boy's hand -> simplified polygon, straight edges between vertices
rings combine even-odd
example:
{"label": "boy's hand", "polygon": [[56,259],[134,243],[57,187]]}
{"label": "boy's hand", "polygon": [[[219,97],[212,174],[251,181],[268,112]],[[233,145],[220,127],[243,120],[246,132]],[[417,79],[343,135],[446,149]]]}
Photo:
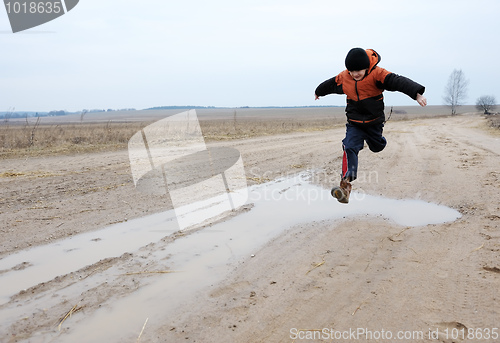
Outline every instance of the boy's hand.
{"label": "boy's hand", "polygon": [[319,96],[315,94],[315,100],[318,100],[319,98]]}
{"label": "boy's hand", "polygon": [[422,95],[418,93],[417,94],[416,100],[420,106],[425,107],[427,104],[427,99]]}

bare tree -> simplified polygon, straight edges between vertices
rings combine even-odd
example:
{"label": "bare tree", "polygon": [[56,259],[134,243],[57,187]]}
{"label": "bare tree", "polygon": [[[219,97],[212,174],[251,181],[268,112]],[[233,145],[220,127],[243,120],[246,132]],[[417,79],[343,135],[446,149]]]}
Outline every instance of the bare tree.
{"label": "bare tree", "polygon": [[80,115],[80,122],[83,122],[84,117],[88,112],[88,110],[87,109],[83,109]]}
{"label": "bare tree", "polygon": [[487,96],[482,96],[477,99],[476,102],[476,108],[481,111],[484,111],[484,114],[491,114],[490,110],[494,109],[496,105],[496,100],[494,96],[490,95],[485,95]]}
{"label": "bare tree", "polygon": [[13,106],[12,108],[8,108],[10,109],[5,113],[4,118],[4,123],[7,128],[9,127],[9,120],[11,117],[15,110],[15,109]]}
{"label": "bare tree", "polygon": [[237,112],[238,111],[234,110],[233,117],[233,121],[234,131],[237,132]]}
{"label": "bare tree", "polygon": [[40,123],[40,117],[37,112],[37,118],[36,122],[31,129],[28,120],[28,113],[26,113],[26,118],[25,116],[26,122],[26,127],[29,132],[28,142],[28,146],[31,147],[34,145],[35,139],[35,133]]}
{"label": "bare tree", "polygon": [[451,107],[452,115],[456,115],[457,108],[462,105],[467,95],[469,80],[466,79],[464,74],[460,68],[460,70],[454,69],[449,77],[448,81],[443,98],[445,104]]}

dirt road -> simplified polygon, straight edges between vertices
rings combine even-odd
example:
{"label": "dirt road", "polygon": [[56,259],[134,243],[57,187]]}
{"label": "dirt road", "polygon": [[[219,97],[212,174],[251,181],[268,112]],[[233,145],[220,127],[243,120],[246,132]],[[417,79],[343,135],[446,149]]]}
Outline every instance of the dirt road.
{"label": "dirt road", "polygon": [[[454,342],[451,332],[492,334],[500,329],[500,135],[486,128],[482,118],[470,115],[451,118],[423,119],[387,123],[385,133],[389,143],[383,152],[374,154],[365,149],[360,152],[360,176],[353,186],[357,191],[397,199],[419,199],[454,208],[463,215],[459,220],[449,223],[407,228],[378,217],[361,217],[313,222],[294,226],[265,244],[253,257],[247,256],[227,264],[225,278],[198,290],[160,325],[139,323],[124,336],[134,342],[140,333],[143,342],[311,342],[332,341],[333,337],[315,330],[331,329],[330,334],[364,328],[380,334],[382,329],[395,335],[399,332],[414,332],[413,342],[428,342],[432,332],[443,342]],[[139,193],[134,189],[126,151],[76,156],[3,160],[0,171],[2,215],[0,259],[30,247],[53,243],[116,223],[169,209],[171,203],[167,199]],[[63,340],[85,323],[119,301],[139,292],[165,275],[136,274],[131,278],[122,274],[164,267],[166,262],[151,258],[180,237],[178,233],[137,250],[105,259],[20,292],[0,306],[0,313],[9,313],[9,322],[0,326],[2,341],[46,342]],[[339,127],[328,131],[275,136],[212,144],[233,147],[241,152],[249,184],[261,183],[308,169],[314,171],[314,182],[328,187],[337,182],[340,165],[340,144],[345,128]],[[74,306],[79,310],[58,329],[59,320]],[[113,330],[111,323],[104,323],[101,330]],[[31,267],[20,263],[16,270]]]}

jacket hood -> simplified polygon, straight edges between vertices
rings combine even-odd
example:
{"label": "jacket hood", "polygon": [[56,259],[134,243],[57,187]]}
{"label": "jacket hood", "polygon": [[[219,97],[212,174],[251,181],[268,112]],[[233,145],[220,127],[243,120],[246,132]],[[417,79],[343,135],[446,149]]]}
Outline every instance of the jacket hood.
{"label": "jacket hood", "polygon": [[375,50],[371,49],[367,49],[365,50],[369,58],[370,62],[370,66],[368,70],[368,74],[376,67],[381,60],[381,57]]}

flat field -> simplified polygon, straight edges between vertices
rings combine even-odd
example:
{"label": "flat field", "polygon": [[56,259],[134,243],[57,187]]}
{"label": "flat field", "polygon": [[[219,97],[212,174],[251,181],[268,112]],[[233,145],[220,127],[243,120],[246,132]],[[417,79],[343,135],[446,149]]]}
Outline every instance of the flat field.
{"label": "flat field", "polygon": [[[174,270],[175,255],[168,250],[205,232],[220,232],[220,224],[239,226],[237,218],[246,218],[246,225],[261,226],[281,215],[284,223],[288,214],[267,213],[268,218],[256,217],[250,200],[240,211],[222,221],[207,223],[194,231],[166,233],[132,250],[120,234],[112,243],[118,248],[83,266],[63,258],[32,277],[43,281],[27,286],[8,283],[48,262],[26,259],[7,269],[0,268],[0,282],[14,291],[0,295],[0,337],[2,342],[128,341],[161,342],[330,342],[336,333],[364,328],[376,335],[390,331],[394,342],[398,333],[413,332],[412,342],[457,342],[456,336],[465,333],[465,341],[492,342],[500,330],[500,131],[489,126],[487,120],[466,107],[461,115],[448,116],[446,107],[396,108],[384,129],[389,146],[377,155],[364,148],[360,153],[360,175],[366,175],[353,183],[355,192],[399,200],[416,199],[454,209],[462,216],[454,221],[416,226],[403,226],[381,215],[343,216],[338,219],[306,219],[282,228],[280,233],[257,244],[251,235],[243,246],[207,241],[203,248],[183,248],[188,257],[201,256],[202,261],[210,260],[210,253],[222,249],[231,256],[221,266],[208,270],[198,265]],[[27,256],[44,247],[71,246],[87,258],[98,252],[81,239],[86,236],[91,245],[105,243],[106,229],[172,209],[170,197],[141,193],[134,187],[126,145],[131,136],[145,126],[172,113],[164,110],[138,113],[87,114],[83,120],[78,116],[42,119],[38,127],[33,119],[4,122],[0,129],[1,144],[0,187],[0,266],[16,256]],[[266,187],[267,182],[305,172],[326,191],[338,182],[345,120],[342,108],[289,109],[237,109],[196,111],[208,147],[230,147],[240,151],[248,185]],[[152,310],[142,306],[156,284],[169,288],[169,279],[180,283],[169,301],[159,299]],[[323,207],[326,200],[311,199],[313,207]],[[64,272],[48,276],[63,265],[68,265]],[[237,255],[251,245],[253,254]],[[379,336],[371,341],[390,341]],[[130,320],[139,313],[141,320]],[[191,277],[189,285],[181,283]]]}

